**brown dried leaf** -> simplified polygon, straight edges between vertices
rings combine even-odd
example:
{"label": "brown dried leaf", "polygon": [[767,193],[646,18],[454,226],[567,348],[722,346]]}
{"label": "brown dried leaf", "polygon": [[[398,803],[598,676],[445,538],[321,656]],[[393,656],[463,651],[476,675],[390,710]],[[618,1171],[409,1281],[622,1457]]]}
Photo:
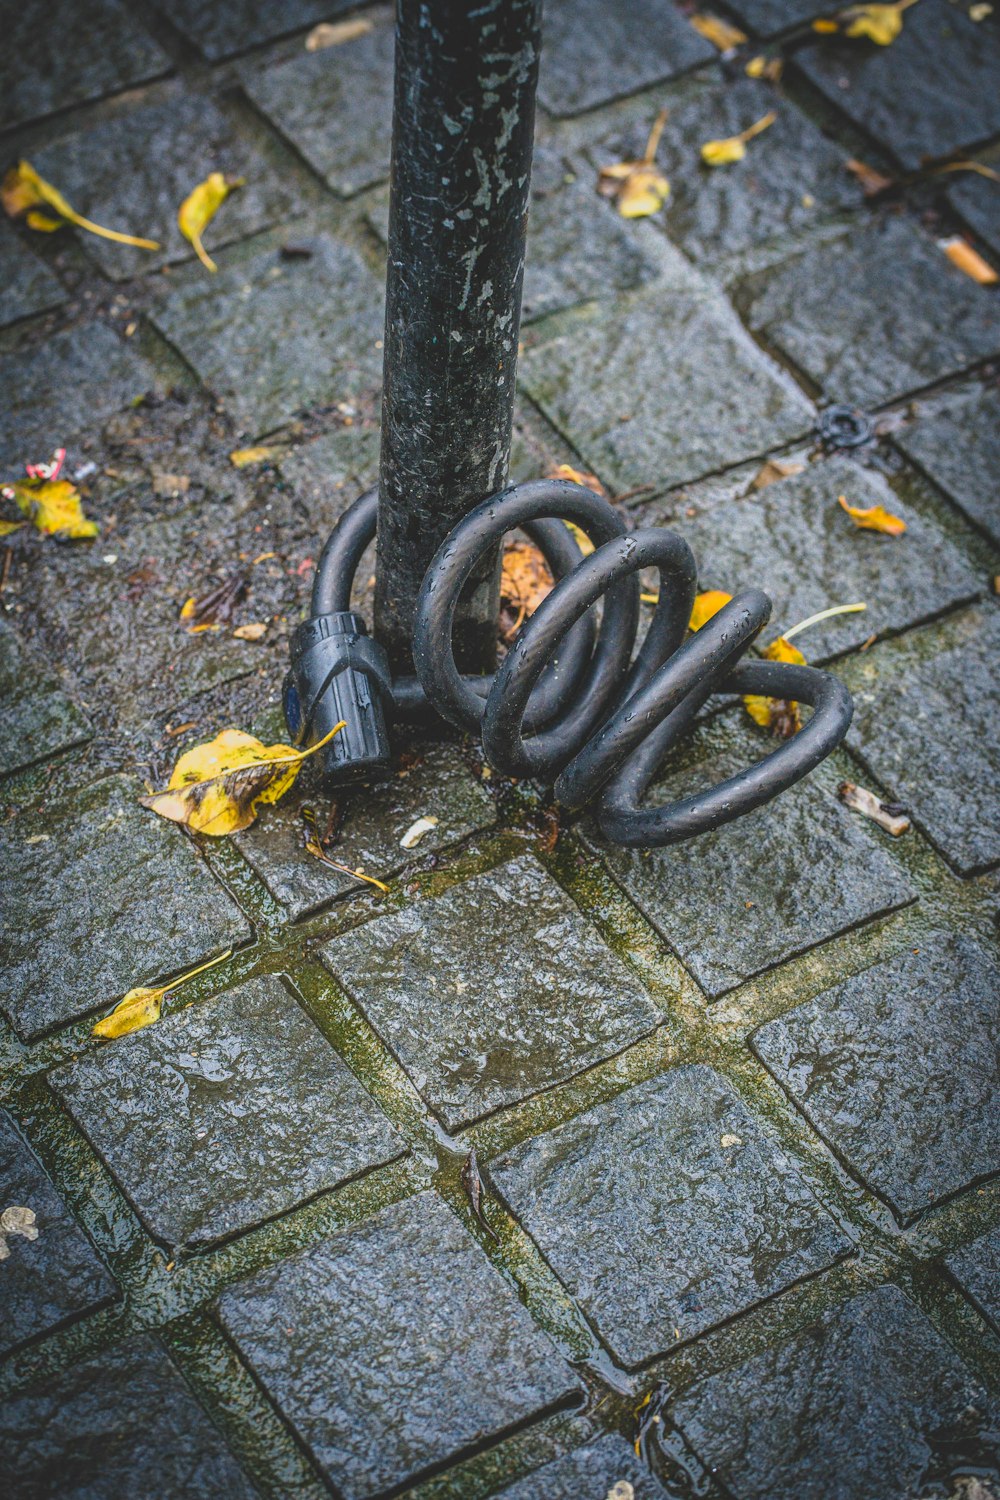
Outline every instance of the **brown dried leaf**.
{"label": "brown dried leaf", "polygon": [[843,781],[838,788],[838,797],[850,809],[873,821],[894,837],[898,837],[911,827],[910,819],[901,811],[897,811],[892,804],[884,804],[874,793],[849,781]]}
{"label": "brown dried leaf", "polygon": [[755,491],[760,490],[782,479],[802,473],[806,466],[800,463],[788,462],[776,459],[770,459],[765,462],[752,481],[750,488]]}
{"label": "brown dried leaf", "polygon": [[500,588],[502,637],[505,641],[512,639],[524,619],[530,617],[553,587],[554,579],[542,553],[533,543],[515,540],[506,544],[504,548]]}

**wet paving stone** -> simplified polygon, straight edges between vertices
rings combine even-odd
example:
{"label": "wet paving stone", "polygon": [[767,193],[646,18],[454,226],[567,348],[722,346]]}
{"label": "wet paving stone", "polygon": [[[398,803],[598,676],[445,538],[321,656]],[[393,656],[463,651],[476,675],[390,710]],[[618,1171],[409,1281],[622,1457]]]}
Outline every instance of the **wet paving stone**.
{"label": "wet paving stone", "polygon": [[[900,501],[882,476],[842,457],[808,466],[803,473],[672,523],[690,544],[699,566],[699,588],[734,592],[750,583],[763,589],[773,601],[772,624],[765,628],[763,642],[828,606],[834,579],[838,601],[867,601],[866,612],[836,618],[814,627],[797,643],[812,662],[859,647],[874,634],[901,630],[981,593],[982,580],[930,518]],[[854,507],[884,506],[908,524],[904,542],[858,528],[836,501],[843,494]]]}
{"label": "wet paving stone", "polygon": [[66,299],[66,294],[58,280],[45,263],[35,255],[5,219],[0,222],[0,327],[18,320],[56,307]]}
{"label": "wet paving stone", "polygon": [[709,1067],[695,1063],[640,1084],[551,1131],[516,1148],[489,1167],[492,1180],[617,1359],[627,1367],[637,1366],[818,1272],[849,1251],[849,1243],[780,1148],[751,1115],[730,1085]]}
{"label": "wet paving stone", "polygon": [[223,7],[214,0],[156,0],[157,8],[212,61],[218,60],[324,20],[353,5],[356,0],[231,0]]}
{"label": "wet paving stone", "polygon": [[[232,193],[206,229],[203,242],[209,252],[291,215],[298,204],[294,188],[285,182],[258,143],[242,136],[210,99],[183,92],[114,117],[55,142],[39,152],[33,164],[46,179],[56,183],[77,210],[101,224],[151,238],[163,247],[156,253],[85,235],[79,237],[87,253],[113,279],[128,279],[171,261],[193,258],[194,251],[177,226],[178,208],[194,187],[215,171],[245,179],[244,185]],[[122,196],[122,182],[129,183],[127,198]]]}
{"label": "wet paving stone", "polygon": [[403,1153],[405,1145],[373,1101],[278,978],[269,976],[249,981],[219,997],[178,1010],[152,1027],[87,1055],[49,1075],[58,1094],[122,1186],[151,1234],[169,1246],[201,1247],[250,1228]]}
{"label": "wet paving stone", "polygon": [[625,9],[613,0],[549,0],[544,14],[538,97],[547,111],[561,116],[578,114],[714,59],[718,55],[712,45],[699,35],[670,0],[635,0]]}
{"label": "wet paving stone", "polygon": [[399,1204],[222,1294],[220,1317],[248,1364],[339,1494],[350,1500],[383,1495],[414,1481],[422,1473],[568,1399],[581,1390],[575,1376],[453,1213],[430,1192]]}
{"label": "wet paving stone", "polygon": [[838,241],[816,246],[777,267],[746,279],[736,299],[751,329],[787,357],[833,401],[865,406],[879,404],[923,387],[1000,352],[1000,308],[996,299],[949,263],[942,250],[914,222],[900,217],[873,221]]}
{"label": "wet paving stone", "polygon": [[[411,862],[420,861],[495,823],[494,803],[484,787],[476,781],[454,748],[441,746],[427,750],[416,765],[381,785],[362,790],[347,800],[345,819],[335,843],[328,851],[332,860],[385,881],[395,876]],[[322,863],[304,850],[304,840],[316,836],[301,817],[303,806],[314,809],[322,832],[330,805],[303,774],[300,786],[234,840],[244,856],[292,920],[297,920],[337,897],[370,893],[371,887]],[[401,840],[422,816],[439,819],[413,849],[402,848]]]}
{"label": "wet paving stone", "polygon": [[959,1495],[965,1490],[958,1476],[978,1471],[977,1459],[992,1473],[997,1458],[982,1430],[997,1422],[997,1406],[921,1311],[896,1286],[884,1286],[855,1297],[790,1340],[699,1383],[675,1404],[673,1416],[702,1460],[738,1500],[850,1500],[878,1496],[880,1500],[910,1500],[917,1494]]}
{"label": "wet paving stone", "polygon": [[909,1222],[933,1203],[1000,1169],[1000,1058],[996,1043],[1000,1009],[995,963],[971,940],[939,931],[903,954],[866,970],[754,1032],[751,1046],[810,1122],[858,1177],[890,1205],[900,1222]]}
{"label": "wet paving stone", "polygon": [[1000,93],[995,86],[1000,67],[1000,35],[994,25],[977,24],[960,8],[943,0],[923,0],[906,15],[902,31],[890,48],[830,35],[795,55],[795,64],[818,89],[908,170],[918,169],[928,160],[946,157],[960,149],[981,143],[1000,130]]}
{"label": "wet paving stone", "polygon": [[9,1500],[63,1500],[70,1496],[98,1500],[117,1500],[121,1496],[185,1496],[195,1500],[257,1500],[257,1494],[161,1346],[152,1337],[137,1337],[92,1360],[77,1365],[33,1390],[10,1397],[0,1405],[0,1461],[10,1487],[5,1492]]}
{"label": "wet paving stone", "polygon": [[914,820],[959,872],[968,876],[1000,860],[1000,762],[995,666],[1000,645],[1000,614],[989,606],[939,628],[857,659],[844,674],[855,699],[855,714],[848,742],[894,799],[906,803]]}
{"label": "wet paving stone", "polygon": [[132,777],[114,776],[94,783],[76,794],[6,823],[0,843],[7,866],[7,923],[0,939],[0,963],[5,981],[2,1006],[20,1035],[28,1039],[111,1003],[131,988],[181,971],[250,936],[249,926],[180,830],[137,805],[144,787]]}
{"label": "wet paving stone", "polygon": [[895,445],[940,487],[960,510],[1000,545],[1000,496],[997,491],[996,476],[1000,469],[1000,389],[988,388],[932,417],[921,418],[894,436]]}
{"label": "wet paving stone", "polygon": [[27,650],[10,627],[0,621],[0,775],[20,769],[64,750],[83,744],[92,737],[93,730],[87,718],[63,692],[55,676],[35,654]]}
{"label": "wet paving stone", "polygon": [[[959,175],[947,195],[949,202],[970,228],[996,254],[1000,254],[1000,196],[996,191],[996,181],[968,171]],[[991,170],[997,171],[995,159],[989,163]]]}
{"label": "wet paving stone", "polygon": [[0,128],[37,118],[85,101],[97,99],[169,71],[170,59],[121,0],[26,0],[4,0],[0,8],[0,29],[10,66],[6,68],[0,106]]}
{"label": "wet paving stone", "polygon": [[279,461],[281,474],[307,506],[317,528],[317,542],[323,539],[349,505],[378,480],[380,429],[377,421],[352,419],[351,425],[336,428],[313,441],[293,449]]}
{"label": "wet paving stone", "polygon": [[992,1230],[947,1257],[945,1264],[962,1289],[998,1333],[1000,1333],[1000,1227]]}
{"label": "wet paving stone", "polygon": [[6,395],[0,414],[0,469],[15,477],[23,476],[23,463],[48,460],[56,446],[67,446],[74,436],[93,432],[96,425],[155,385],[155,375],[151,366],[131,347],[123,342],[105,324],[93,324],[51,336],[41,345],[0,355],[0,384]]}
{"label": "wet paving stone", "polygon": [[[824,766],[761,809],[691,843],[647,852],[604,846],[590,836],[628,895],[672,947],[709,997],[716,998],[753,976],[846,930],[910,902],[916,894],[909,880],[870,827],[837,800],[835,772]],[[748,724],[715,721],[697,739],[690,768],[669,775],[650,790],[648,806],[661,805],[723,780],[773,748],[775,742]]]}
{"label": "wet paving stone", "polygon": [[812,408],[789,380],[754,345],[722,298],[693,284],[690,292],[674,287],[652,287],[631,296],[566,314],[557,329],[546,327],[544,341],[525,348],[520,375],[525,389],[604,481],[623,489],[646,483],[666,488],[749,458],[811,429]]}
{"label": "wet paving stone", "polygon": [[[349,400],[377,388],[381,380],[382,288],[356,251],[326,236],[295,242],[311,252],[308,257],[283,258],[278,250],[262,252],[245,263],[233,264],[211,279],[199,279],[177,289],[153,315],[157,326],[188,359],[207,386],[224,401],[237,423],[250,435],[263,435],[312,405]],[[318,305],[323,306],[323,318],[315,316]]]}
{"label": "wet paving stone", "polygon": [[630,970],[605,945],[579,909],[532,857],[525,856],[460,884],[446,894],[370,922],[325,945],[322,960],[364,1012],[434,1110],[451,1130],[568,1078],[617,1052],[656,1027],[660,1015]]}
{"label": "wet paving stone", "polygon": [[609,1500],[665,1500],[667,1493],[649,1471],[639,1462],[630,1444],[619,1435],[610,1435],[545,1465],[522,1480],[495,1493],[494,1500],[538,1500],[541,1495],[547,1500]]}
{"label": "wet paving stone", "polygon": [[770,37],[799,26],[817,17],[829,14],[829,9],[822,0],[731,0],[727,8],[757,37]]}
{"label": "wet paving stone", "polygon": [[347,197],[388,177],[393,98],[394,31],[389,12],[371,12],[372,29],[363,35],[313,53],[301,52],[287,61],[244,75],[244,87],[257,106],[337,193]]}
{"label": "wet paving stone", "polygon": [[0,1231],[0,1280],[4,1288],[4,1318],[0,1333],[0,1354],[5,1354],[29,1340],[37,1338],[110,1301],[116,1294],[115,1284],[93,1248],[66,1208],[8,1113],[0,1109],[0,1214],[14,1208],[30,1211],[33,1217],[27,1225],[28,1234]]}

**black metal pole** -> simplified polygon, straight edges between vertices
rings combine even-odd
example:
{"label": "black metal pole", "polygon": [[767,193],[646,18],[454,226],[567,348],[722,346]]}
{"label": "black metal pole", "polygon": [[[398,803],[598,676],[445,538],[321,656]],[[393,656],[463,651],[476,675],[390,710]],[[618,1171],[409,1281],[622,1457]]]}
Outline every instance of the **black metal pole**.
{"label": "black metal pole", "polygon": [[[411,671],[411,642],[416,601],[428,564],[455,522],[506,484],[513,412],[542,0],[397,0],[396,57],[377,543],[376,631],[395,673]],[[492,671],[496,663],[498,556],[496,547],[475,570],[458,609],[455,645],[459,666],[468,671]]]}

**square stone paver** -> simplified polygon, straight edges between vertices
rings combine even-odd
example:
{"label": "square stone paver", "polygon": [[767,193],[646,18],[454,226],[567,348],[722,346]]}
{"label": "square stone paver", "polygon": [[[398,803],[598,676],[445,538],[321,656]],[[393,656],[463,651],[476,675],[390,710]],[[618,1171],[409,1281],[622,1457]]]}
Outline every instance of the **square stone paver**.
{"label": "square stone paver", "polygon": [[[215,171],[245,179],[245,184],[229,196],[204,232],[204,245],[209,252],[291,215],[298,204],[294,186],[284,181],[256,140],[239,136],[230,120],[206,96],[182,93],[113,117],[46,146],[32,163],[46,179],[55,183],[79,212],[101,224],[156,240],[163,248],[154,253],[81,233],[80,242],[108,276],[123,280],[170,261],[193,258],[194,251],[177,226],[178,208],[195,186]],[[122,195],[122,182],[128,182],[128,195]]]}
{"label": "square stone paver", "polygon": [[756,1031],[751,1046],[817,1131],[870,1189],[887,1201],[900,1221],[909,1221],[933,1203],[1000,1169],[1000,996],[995,983],[996,963],[970,940],[939,931],[921,942],[920,947],[869,968]]}
{"label": "square stone paver", "polygon": [[692,27],[671,0],[631,0],[626,8],[616,0],[549,0],[544,9],[538,97],[546,110],[555,115],[575,115],[716,58],[717,50]]}
{"label": "square stone paver", "polygon": [[29,1040],[54,1027],[111,1004],[131,988],[177,973],[251,936],[248,924],[180,829],[139,806],[142,785],[129,776],[103,779],[37,813],[23,815],[5,825],[0,845],[8,873],[5,894],[6,919],[0,938],[0,968],[4,976],[3,1007],[19,1034]]}
{"label": "square stone paver", "polygon": [[385,1117],[277,977],[267,976],[247,982],[213,1000],[180,1009],[150,1028],[92,1052],[51,1074],[52,1083],[76,1120],[122,1185],[150,1232],[167,1244],[201,1246],[246,1230],[403,1153],[405,1146]]}
{"label": "square stone paver", "polygon": [[403,1488],[431,1466],[437,1466],[574,1396],[580,1389],[576,1377],[454,1214],[430,1192],[399,1204],[224,1293],[220,1300],[221,1319],[249,1366],[344,1500],[364,1500]]}
{"label": "square stone paver", "polygon": [[[954,183],[947,195],[949,202],[974,233],[996,254],[1000,254],[1000,195],[997,191],[997,182],[974,172],[967,171],[956,175]],[[997,155],[995,151],[986,163],[993,172],[997,171]]]}
{"label": "square stone paver", "polygon": [[0,775],[28,766],[66,749],[83,744],[92,737],[92,727],[84,714],[63,693],[55,676],[35,654],[27,650],[10,627],[0,621]]}
{"label": "square stone paver", "polygon": [[6,127],[113,93],[170,70],[170,59],[121,0],[16,0],[1,0],[0,19],[7,65],[0,102],[0,126]]}
{"label": "square stone paver", "polygon": [[[429,748],[416,766],[386,783],[348,795],[346,818],[336,844],[328,850],[330,859],[385,881],[412,862],[421,860],[494,823],[496,815],[491,797],[465,766],[459,753],[450,746]],[[301,817],[302,806],[312,807],[322,828],[325,823],[330,800],[316,796],[307,784],[288,795],[250,829],[235,837],[238,847],[277,901],[287,908],[290,919],[297,920],[337,897],[371,892],[371,887],[322,863],[304,850],[305,837],[315,837]],[[401,840],[419,817],[433,816],[439,820],[411,851],[401,847]]]}
{"label": "square stone paver", "polygon": [[860,40],[828,35],[795,55],[795,62],[808,79],[906,168],[915,171],[929,159],[945,158],[958,150],[983,142],[1000,130],[1000,92],[995,85],[1000,69],[1000,36],[994,24],[984,26],[971,20],[964,9],[945,0],[922,0],[905,15],[903,29],[890,48]]}
{"label": "square stone paver", "polygon": [[992,1472],[997,1459],[987,1434],[977,1443],[978,1432],[997,1423],[997,1406],[921,1311],[896,1286],[884,1286],[857,1296],[787,1341],[699,1383],[676,1403],[672,1414],[702,1460],[738,1500],[908,1500],[922,1494],[961,1495],[965,1486],[954,1487],[959,1475],[977,1472],[977,1458]]}
{"label": "square stone paver", "polygon": [[894,441],[907,457],[922,469],[968,517],[1000,545],[1000,486],[996,477],[1000,471],[1000,389],[985,386],[981,392],[933,416],[918,420],[895,435]]}
{"label": "square stone paver", "polygon": [[11,477],[23,477],[25,463],[47,461],[56,447],[68,445],[73,437],[94,432],[95,425],[153,387],[156,377],[150,364],[105,325],[97,323],[53,335],[40,345],[0,355],[0,386],[5,394],[0,416],[0,471]]}
{"label": "square stone paver", "polygon": [[[915,899],[915,890],[871,826],[845,808],[836,797],[837,773],[823,766],[769,804],[723,828],[685,844],[644,852],[594,844],[631,899],[676,951],[704,991],[713,998],[800,952]],[[717,782],[759,759],[777,743],[741,721],[724,724],[714,721],[702,742],[702,757],[693,768],[675,773],[652,787],[647,804],[659,806]]]}
{"label": "square stone paver", "polygon": [[174,1497],[182,1495],[191,1500],[256,1500],[257,1494],[161,1346],[153,1338],[142,1335],[44,1382],[44,1386],[9,1397],[0,1406],[0,1465],[6,1477],[6,1500],[119,1500],[121,1496]]}
{"label": "square stone paver", "polygon": [[747,279],[738,291],[737,301],[751,329],[784,354],[833,401],[872,407],[919,389],[1000,352],[1000,302],[950,263],[941,248],[910,218],[894,217],[871,221],[838,240],[814,246],[801,255]]}
{"label": "square stone paver", "polygon": [[855,698],[855,714],[848,741],[894,799],[906,803],[916,823],[962,875],[973,874],[1000,860],[1000,719],[996,691],[996,664],[1000,647],[1000,614],[989,605],[957,620],[889,645],[845,665],[844,676]]}
{"label": "square stone paver", "polygon": [[657,1026],[659,1014],[635,976],[605,944],[575,904],[531,856],[524,856],[458,885],[443,895],[367,923],[325,945],[322,960],[366,1015],[450,1130],[562,1081],[616,1053]]}
{"label": "square stone paver", "polygon": [[336,192],[347,197],[388,177],[393,101],[394,30],[389,12],[377,10],[369,14],[370,32],[313,53],[302,52],[288,60],[244,75],[244,87],[257,106]]}
{"label": "square stone paver", "polygon": [[983,1316],[989,1320],[995,1330],[1000,1334],[1000,1227],[997,1227],[947,1257],[945,1263],[965,1293],[969,1296]]}
{"label": "square stone paver", "polygon": [[219,5],[216,0],[156,0],[157,6],[211,60],[217,60],[332,17],[355,4],[357,0],[227,0],[226,5]]}
{"label": "square stone paver", "polygon": [[544,1135],[518,1146],[490,1166],[490,1177],[617,1359],[632,1368],[731,1318],[831,1264],[851,1247],[779,1146],[761,1128],[728,1083],[706,1065],[686,1066],[634,1087]]}
{"label": "square stone paver", "polygon": [[0,222],[0,326],[56,307],[66,299],[66,293],[56,277],[44,262],[36,256],[4,217]]}
{"label": "square stone paver", "polygon": [[757,349],[722,296],[700,286],[692,274],[691,290],[662,285],[565,315],[558,329],[539,343],[525,347],[520,378],[529,395],[604,480],[621,489],[647,483],[665,488],[745,460],[812,429],[813,409],[790,380]]}
{"label": "square stone paver", "polygon": [[240,427],[252,435],[264,435],[310,406],[348,400],[378,387],[381,381],[382,287],[357,252],[327,235],[300,242],[311,254],[285,260],[276,249],[222,269],[216,277],[195,279],[175,290],[153,316],[158,327],[184,355],[208,387],[223,400]]}
{"label": "square stone paver", "polygon": [[755,36],[770,37],[808,22],[815,17],[829,15],[829,7],[824,0],[731,0],[727,7]]}
{"label": "square stone paver", "polygon": [[667,1492],[637,1458],[631,1445],[619,1435],[608,1435],[571,1453],[550,1462],[518,1482],[495,1493],[494,1500],[585,1500],[653,1500],[666,1500]]}
{"label": "square stone paver", "polygon": [[[982,579],[931,519],[901,502],[879,472],[865,469],[845,458],[837,457],[810,465],[802,473],[671,523],[691,546],[699,568],[699,587],[733,593],[749,584],[762,588],[773,601],[772,619],[761,638],[765,642],[829,605],[831,601],[868,603],[865,612],[837,617],[812,628],[795,642],[812,662],[856,648],[875,634],[899,631],[981,593]],[[858,528],[837,502],[841,494],[855,507],[882,505],[905,521],[908,529],[902,541]]]}
{"label": "square stone paver", "polygon": [[4,1290],[4,1317],[0,1333],[0,1354],[5,1354],[25,1342],[43,1335],[104,1304],[117,1294],[114,1282],[92,1246],[67,1209],[7,1112],[0,1110],[0,1214],[12,1208],[31,1210],[30,1235],[0,1231],[0,1283]]}

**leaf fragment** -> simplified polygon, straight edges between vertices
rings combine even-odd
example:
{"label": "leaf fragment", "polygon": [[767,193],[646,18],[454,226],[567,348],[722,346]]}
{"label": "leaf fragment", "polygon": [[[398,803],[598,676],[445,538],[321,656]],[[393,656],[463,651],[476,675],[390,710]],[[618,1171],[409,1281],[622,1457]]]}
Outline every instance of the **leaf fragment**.
{"label": "leaf fragment", "polygon": [[773,124],[777,117],[776,111],[768,111],[764,116],[739,134],[726,138],[708,141],[702,145],[700,153],[703,161],[710,166],[716,166],[738,162],[746,156],[746,144]]}
{"label": "leaf fragment", "polygon": [[513,638],[524,619],[531,616],[553,587],[554,579],[540,549],[531,542],[515,540],[506,544],[503,553],[500,589],[501,603],[501,635],[503,640],[508,641]]}
{"label": "leaf fragment", "polygon": [[884,803],[872,792],[849,781],[843,781],[838,788],[838,797],[850,809],[873,821],[894,837],[899,837],[911,827],[910,819],[896,804]]}
{"label": "leaf fragment", "polygon": [[425,815],[416,819],[407,830],[400,840],[400,847],[407,850],[411,849],[417,846],[426,834],[438,826],[439,818],[432,815]]}
{"label": "leaf fragment", "polygon": [[[751,718],[760,726],[771,731],[777,738],[790,739],[801,727],[801,717],[798,703],[793,700],[776,699],[760,695],[744,695],[743,703]],[[804,665],[807,658],[785,637],[778,637],[761,653],[765,660]]]}
{"label": "leaf fragment", "polygon": [[853,520],[858,528],[870,530],[896,538],[901,537],[907,529],[906,523],[900,518],[893,515],[882,505],[877,505],[867,508],[854,507],[849,504],[845,496],[840,495],[837,502]]}
{"label": "leaf fragment", "polygon": [[546,478],[566,480],[590,489],[602,496],[606,496],[607,492],[597,476],[588,472],[578,470],[566,463],[560,463],[546,473]]}
{"label": "leaf fragment", "polygon": [[696,632],[727,604],[731,601],[732,596],[721,590],[709,590],[696,595],[689,623],[689,629]]}
{"label": "leaf fragment", "polygon": [[164,998],[192,978],[229,958],[233,949],[228,949],[223,953],[194,968],[163,986],[155,987],[137,987],[130,990],[109,1014],[96,1023],[92,1029],[92,1034],[110,1040],[153,1024],[159,1019]]}
{"label": "leaf fragment", "polygon": [[964,274],[981,286],[996,285],[1000,278],[997,271],[961,236],[954,236],[938,242],[951,263]]}
{"label": "leaf fragment", "polygon": [[748,40],[747,35],[736,26],[713,15],[706,13],[695,13],[688,18],[694,29],[721,52],[725,54]]}
{"label": "leaf fragment", "polygon": [[780,56],[768,58],[763,55],[758,55],[747,61],[744,69],[745,75],[753,79],[764,79],[770,82],[779,83],[783,75],[784,62]]}
{"label": "leaf fragment", "polygon": [[849,7],[838,18],[847,37],[854,39],[865,38],[881,46],[888,46],[898,37],[903,27],[903,12],[917,0],[895,0],[895,3],[862,4]]}
{"label": "leaf fragment", "polygon": [[888,190],[894,186],[894,179],[886,175],[857,158],[850,158],[845,163],[845,168],[856,177],[866,198],[874,197]]}
{"label": "leaf fragment", "polygon": [[217,265],[206,252],[202,243],[202,235],[222,204],[232,191],[245,184],[246,179],[217,171],[212,173],[192,191],[180,206],[177,221],[181,233],[192,245],[198,257],[208,271],[217,272]]}
{"label": "leaf fragment", "polygon": [[664,107],[658,114],[651,129],[643,156],[637,160],[628,160],[608,165],[600,170],[597,186],[599,194],[615,200],[619,214],[626,218],[644,217],[656,212],[663,206],[670,192],[669,181],[654,167],[655,156],[669,111]]}
{"label": "leaf fragment", "polygon": [[29,227],[44,232],[51,232],[70,224],[103,238],[139,248],[155,251],[161,248],[158,242],[105,228],[78,214],[58,190],[43,179],[27,161],[21,160],[9,169],[0,185],[0,200],[6,213],[13,218],[24,217]]}
{"label": "leaf fragment", "polygon": [[229,460],[237,469],[265,462],[279,455],[282,450],[276,447],[260,445],[232,451],[229,455]]}
{"label": "leaf fragment", "polygon": [[248,641],[255,642],[263,638],[268,628],[268,622],[251,622],[236,627],[233,632],[235,638]]}
{"label": "leaf fragment", "polygon": [[310,52],[322,50],[333,46],[337,46],[365,35],[372,31],[373,23],[367,19],[360,17],[333,23],[325,22],[314,26],[307,36],[305,42],[305,49]]}
{"label": "leaf fragment", "polygon": [[804,471],[804,464],[776,459],[767,459],[752,481],[750,487],[753,491],[758,491],[782,479],[796,475]]}
{"label": "leaf fragment", "polygon": [[36,1222],[36,1212],[27,1206],[10,1205],[0,1213],[0,1262],[9,1259],[11,1252],[6,1240],[8,1236],[20,1236],[29,1241],[37,1240],[39,1233]]}
{"label": "leaf fragment", "polygon": [[[39,531],[58,540],[91,539],[99,534],[98,524],[84,515],[79,491],[69,480],[33,479],[29,478],[4,486],[1,492],[5,498],[14,500],[24,515]],[[9,523],[9,530],[16,529],[16,523]]]}

